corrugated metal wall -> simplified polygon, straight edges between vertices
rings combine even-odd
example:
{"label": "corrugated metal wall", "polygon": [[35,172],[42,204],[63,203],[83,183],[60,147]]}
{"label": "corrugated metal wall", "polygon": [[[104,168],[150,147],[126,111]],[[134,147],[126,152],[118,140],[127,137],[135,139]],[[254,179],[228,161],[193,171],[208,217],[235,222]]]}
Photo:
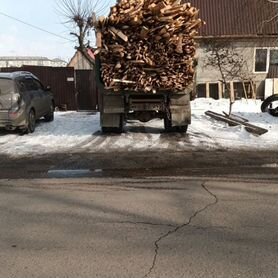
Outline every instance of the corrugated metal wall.
{"label": "corrugated metal wall", "polygon": [[69,68],[50,67],[28,66],[24,66],[23,69],[24,70],[31,72],[38,77],[45,86],[50,86],[52,91],[54,95],[56,106],[62,106],[66,105],[68,110],[76,110],[77,106],[75,96],[75,82],[74,69],[69,67]]}
{"label": "corrugated metal wall", "polygon": [[76,75],[76,88],[77,94],[78,110],[97,110],[98,104],[98,97],[96,83],[95,78],[95,74],[93,70],[77,70],[75,71]]}
{"label": "corrugated metal wall", "polygon": [[265,0],[190,0],[192,1],[185,0],[182,2],[190,2],[192,5],[200,10],[200,16],[202,20],[206,21],[207,24],[201,28],[200,33],[201,36],[245,36],[268,35],[274,35],[278,33],[277,19],[270,20],[278,13],[277,4],[269,2]]}

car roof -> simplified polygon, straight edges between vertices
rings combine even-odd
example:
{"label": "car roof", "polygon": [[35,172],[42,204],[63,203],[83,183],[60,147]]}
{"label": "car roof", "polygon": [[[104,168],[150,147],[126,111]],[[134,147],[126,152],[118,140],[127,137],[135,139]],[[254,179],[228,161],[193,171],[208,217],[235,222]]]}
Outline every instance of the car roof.
{"label": "car roof", "polygon": [[17,71],[13,72],[0,72],[0,78],[12,79],[13,80],[19,77],[32,77],[36,79],[38,79],[37,77],[30,72],[26,71]]}

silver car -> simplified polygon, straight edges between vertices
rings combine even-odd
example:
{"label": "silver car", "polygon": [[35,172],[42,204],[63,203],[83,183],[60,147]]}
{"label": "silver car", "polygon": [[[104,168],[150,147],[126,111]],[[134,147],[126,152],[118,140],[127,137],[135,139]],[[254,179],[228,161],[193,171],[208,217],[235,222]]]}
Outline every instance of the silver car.
{"label": "silver car", "polygon": [[46,121],[54,121],[54,99],[52,93],[50,92],[50,88],[44,88],[44,87],[36,76],[29,72],[24,72],[5,73],[0,73],[0,128],[4,128],[10,130],[20,129],[23,133],[33,133],[35,129],[36,120],[44,117]]}

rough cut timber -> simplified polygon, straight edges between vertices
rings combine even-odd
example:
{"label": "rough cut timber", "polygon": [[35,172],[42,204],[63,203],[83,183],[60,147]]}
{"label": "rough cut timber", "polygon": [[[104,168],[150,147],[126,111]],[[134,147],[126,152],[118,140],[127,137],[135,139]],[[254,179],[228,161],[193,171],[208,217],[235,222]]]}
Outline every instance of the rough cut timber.
{"label": "rough cut timber", "polygon": [[187,86],[193,82],[196,48],[194,37],[198,34],[198,30],[203,23],[199,17],[199,11],[189,3],[183,4],[178,0],[118,0],[116,5],[112,7],[109,16],[106,18],[100,17],[94,26],[96,30],[97,38],[98,53],[100,53],[101,67],[101,75],[106,88],[111,88],[117,91],[126,89],[146,92],[163,90],[180,91],[184,90]]}
{"label": "rough cut timber", "polygon": [[231,126],[235,126],[242,125],[247,131],[256,135],[262,135],[268,132],[268,130],[252,124],[248,123],[248,120],[241,118],[240,118],[237,116],[229,116],[228,114],[224,113],[224,115],[211,111],[207,111],[204,113],[208,116],[212,117],[213,119],[221,121],[227,123]]}

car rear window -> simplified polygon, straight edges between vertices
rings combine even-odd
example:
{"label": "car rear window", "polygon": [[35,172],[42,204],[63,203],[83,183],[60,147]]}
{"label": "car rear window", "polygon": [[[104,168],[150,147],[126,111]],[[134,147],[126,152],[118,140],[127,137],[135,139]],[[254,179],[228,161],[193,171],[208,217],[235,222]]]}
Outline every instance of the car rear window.
{"label": "car rear window", "polygon": [[14,92],[15,87],[14,86],[14,81],[10,79],[8,79],[0,78],[0,96],[2,95],[6,95],[11,93]]}

